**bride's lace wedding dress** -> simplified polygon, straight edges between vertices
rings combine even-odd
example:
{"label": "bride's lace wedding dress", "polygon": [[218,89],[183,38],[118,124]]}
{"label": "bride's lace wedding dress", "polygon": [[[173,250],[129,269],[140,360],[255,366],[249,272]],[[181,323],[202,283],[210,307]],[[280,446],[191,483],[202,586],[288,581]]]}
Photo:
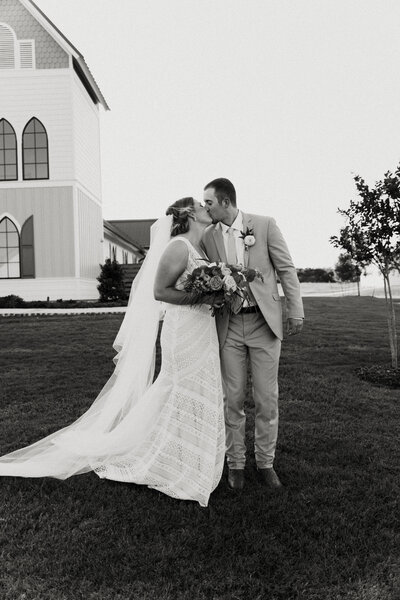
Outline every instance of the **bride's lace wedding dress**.
{"label": "bride's lace wedding dress", "polygon": [[[94,410],[96,427],[83,428],[74,424],[28,447],[0,458],[0,475],[17,475],[25,477],[49,476],[62,478],[92,470],[101,478],[146,485],[175,498],[198,501],[201,506],[207,506],[210,494],[218,484],[222,473],[225,448],[224,418],[218,343],[215,323],[207,306],[182,306],[167,304],[161,336],[162,361],[161,370],[156,380],[116,423],[115,427],[99,429],[97,423],[101,420],[103,408]],[[169,241],[183,240],[188,248],[188,261],[186,269],[176,283],[178,290],[187,276],[199,263],[200,256],[186,238],[177,237]]]}
{"label": "bride's lace wedding dress", "polygon": [[[218,484],[222,474],[225,446],[224,419],[218,344],[215,321],[210,315],[209,307],[204,305],[192,307],[167,304],[161,335],[162,365],[158,378],[150,389],[144,403],[155,402],[154,421],[141,445],[115,463],[100,465],[95,470],[100,477],[144,484],[177,498],[196,500],[203,506],[207,505],[209,496]],[[183,240],[187,244],[189,252],[187,268],[175,285],[179,289],[181,283],[198,265],[200,256],[186,238],[176,238],[170,241]]]}

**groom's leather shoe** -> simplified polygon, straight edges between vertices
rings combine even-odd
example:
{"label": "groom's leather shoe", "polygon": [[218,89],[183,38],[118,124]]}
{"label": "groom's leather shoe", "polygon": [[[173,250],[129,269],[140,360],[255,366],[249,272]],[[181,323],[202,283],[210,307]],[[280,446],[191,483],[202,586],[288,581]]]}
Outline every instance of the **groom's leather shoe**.
{"label": "groom's leather shoe", "polygon": [[242,490],[244,487],[244,469],[228,469],[228,483],[230,488],[236,490]]}
{"label": "groom's leather shoe", "polygon": [[257,468],[258,475],[263,486],[267,487],[272,490],[279,490],[284,487],[280,481],[278,476],[273,468]]}

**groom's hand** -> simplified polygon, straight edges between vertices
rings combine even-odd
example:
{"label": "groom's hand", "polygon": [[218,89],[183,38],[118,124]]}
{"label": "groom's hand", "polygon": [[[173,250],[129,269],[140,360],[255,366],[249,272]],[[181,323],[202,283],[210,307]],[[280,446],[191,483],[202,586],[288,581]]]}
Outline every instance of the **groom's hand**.
{"label": "groom's hand", "polygon": [[220,292],[212,294],[208,294],[202,299],[203,303],[209,304],[212,307],[217,308],[221,308],[224,304],[224,294]]}
{"label": "groom's hand", "polygon": [[287,333],[289,336],[294,335],[300,333],[303,327],[303,319],[301,318],[289,318],[287,319],[287,323],[286,330],[287,328]]}

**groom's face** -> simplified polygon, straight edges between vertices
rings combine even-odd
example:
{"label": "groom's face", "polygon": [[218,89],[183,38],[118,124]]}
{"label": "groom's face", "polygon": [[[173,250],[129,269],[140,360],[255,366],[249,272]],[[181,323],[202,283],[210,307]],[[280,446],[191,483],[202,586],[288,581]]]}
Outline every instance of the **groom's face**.
{"label": "groom's face", "polygon": [[213,222],[214,223],[218,223],[226,217],[226,209],[223,205],[219,203],[218,199],[215,194],[215,188],[207,188],[204,192],[204,201],[205,207]]}

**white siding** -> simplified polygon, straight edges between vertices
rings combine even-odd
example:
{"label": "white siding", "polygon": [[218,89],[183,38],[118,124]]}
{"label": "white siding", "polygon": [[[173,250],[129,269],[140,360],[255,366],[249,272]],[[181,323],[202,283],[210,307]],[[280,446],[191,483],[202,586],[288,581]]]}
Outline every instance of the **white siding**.
{"label": "white siding", "polygon": [[77,181],[83,186],[99,201],[101,201],[101,177],[100,154],[99,113],[97,106],[95,106],[77,76],[73,72],[72,79],[73,113],[74,117],[73,126],[75,166],[75,172]]}
{"label": "white siding", "polygon": [[64,277],[75,276],[74,226],[73,217],[73,188],[63,187],[4,189],[0,188],[0,218],[5,213],[16,219],[21,227],[27,218],[33,215],[34,225],[35,277]]}
{"label": "white siding", "polygon": [[102,248],[103,230],[103,223],[101,210],[100,206],[84,194],[82,190],[78,189],[77,191],[79,230],[80,276],[87,278],[95,278],[99,275],[100,269],[99,265],[103,262]]}
{"label": "white siding", "polygon": [[28,121],[34,116],[42,122],[47,131],[49,143],[49,158],[50,180],[57,181],[71,180],[73,176],[72,112],[72,106],[70,86],[71,77],[69,71],[61,71],[58,75],[54,75],[54,71],[42,71],[43,75],[37,75],[37,71],[8,72],[0,74],[0,117],[6,118],[14,128],[17,136],[18,150],[18,167],[19,180],[22,181],[22,132]]}

